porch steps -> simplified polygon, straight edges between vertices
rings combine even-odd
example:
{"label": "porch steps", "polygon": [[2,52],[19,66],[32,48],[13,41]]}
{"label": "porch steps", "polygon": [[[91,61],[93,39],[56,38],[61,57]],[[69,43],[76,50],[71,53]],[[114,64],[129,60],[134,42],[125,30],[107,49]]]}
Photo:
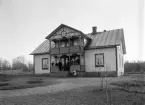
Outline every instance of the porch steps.
{"label": "porch steps", "polygon": [[61,71],[57,72],[54,72],[50,73],[50,76],[55,77],[67,77],[68,75],[68,71]]}

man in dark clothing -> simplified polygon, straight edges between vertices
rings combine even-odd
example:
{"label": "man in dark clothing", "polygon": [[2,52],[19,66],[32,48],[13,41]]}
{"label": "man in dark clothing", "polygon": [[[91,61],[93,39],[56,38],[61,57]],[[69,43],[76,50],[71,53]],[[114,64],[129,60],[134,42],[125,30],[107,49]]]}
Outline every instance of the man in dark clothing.
{"label": "man in dark clothing", "polygon": [[60,72],[62,68],[62,64],[59,60],[59,66]]}

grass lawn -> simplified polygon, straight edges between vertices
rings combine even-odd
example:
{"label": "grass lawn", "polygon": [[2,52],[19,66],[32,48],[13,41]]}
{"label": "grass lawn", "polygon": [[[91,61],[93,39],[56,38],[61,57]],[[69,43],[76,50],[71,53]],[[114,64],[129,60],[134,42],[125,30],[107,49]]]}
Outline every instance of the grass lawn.
{"label": "grass lawn", "polygon": [[[109,87],[107,93],[104,89],[104,91],[100,91],[100,87],[99,85],[95,86],[86,86],[79,88],[61,92],[53,93],[37,94],[25,96],[5,97],[2,98],[2,100],[0,100],[0,105],[19,105],[23,103],[23,105],[145,105],[145,93],[131,91],[131,92],[123,90],[123,89],[119,87],[124,87],[126,83],[127,84],[132,87],[135,79],[134,78],[133,76],[122,76],[124,77],[119,77],[121,78],[117,80],[117,78],[111,78],[113,79],[109,80],[113,82],[111,86]],[[25,88],[29,87],[33,87],[47,85],[51,84],[58,83],[57,78],[52,78],[44,76],[17,76],[19,77],[14,77],[9,81],[3,82],[6,83],[8,82],[12,84],[8,86],[0,86],[0,88],[3,87],[3,89],[7,87],[8,90],[8,88],[12,89],[14,87],[14,90],[16,87],[14,86],[20,87],[26,86]],[[70,80],[66,78],[65,80],[64,78],[64,82],[70,82],[75,84],[76,85],[84,81],[75,81],[78,79],[70,79]],[[95,83],[99,83],[100,79],[96,78],[87,78],[89,79],[82,79],[85,80],[90,80],[90,81]],[[138,81],[137,83],[142,85],[143,86],[144,86],[144,82],[141,81],[141,82]],[[83,82],[87,83],[86,81]],[[91,81],[94,80],[95,79],[95,81]]]}
{"label": "grass lawn", "polygon": [[41,76],[35,75],[31,76],[33,75],[31,75],[15,76],[0,75],[0,90],[7,90],[22,89],[35,87],[42,86],[50,85],[58,83],[57,79],[54,79],[49,77],[49,79],[47,76],[39,75]]}
{"label": "grass lawn", "polygon": [[77,89],[73,89],[69,91],[60,92],[56,93],[52,94],[54,93],[41,94],[25,96],[5,98],[3,98],[3,101],[0,101],[1,105],[20,105],[22,102],[23,104],[24,105],[145,105],[145,95],[139,93],[135,95],[134,93],[125,92],[125,91],[115,88],[111,91],[111,95],[109,91],[108,94],[108,103],[107,100],[106,93],[105,91],[101,91],[95,87],[89,86],[91,87],[84,87]]}
{"label": "grass lawn", "polygon": [[112,82],[111,85],[119,86],[120,87],[124,90],[130,92],[136,92],[145,94],[145,75],[143,74],[135,74],[127,76],[129,77],[129,79],[122,81]]}

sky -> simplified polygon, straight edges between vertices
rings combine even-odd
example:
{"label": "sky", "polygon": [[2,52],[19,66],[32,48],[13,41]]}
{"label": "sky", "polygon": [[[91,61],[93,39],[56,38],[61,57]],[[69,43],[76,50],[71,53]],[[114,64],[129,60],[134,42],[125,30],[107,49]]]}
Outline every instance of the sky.
{"label": "sky", "polygon": [[97,26],[97,31],[110,30],[114,29],[123,28],[124,29],[124,33],[127,52],[128,53],[124,56],[125,60],[133,61],[134,60],[145,60],[145,44],[144,39],[145,41],[144,33],[145,35],[145,29],[144,25],[145,23],[144,19],[145,15],[144,8],[144,0],[0,0],[0,57],[8,60],[11,62],[13,58],[23,55],[26,59],[32,61],[34,56],[28,55],[40,44],[44,41],[46,36],[62,23],[70,26],[80,30],[85,33],[90,33],[93,26]]}

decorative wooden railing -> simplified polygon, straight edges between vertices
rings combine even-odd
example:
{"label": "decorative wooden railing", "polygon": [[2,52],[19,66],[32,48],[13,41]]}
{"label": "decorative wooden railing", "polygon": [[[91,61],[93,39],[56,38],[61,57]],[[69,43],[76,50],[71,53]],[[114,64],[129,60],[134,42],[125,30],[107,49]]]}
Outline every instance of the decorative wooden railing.
{"label": "decorative wooden railing", "polygon": [[60,47],[59,50],[60,48],[60,52],[61,54],[65,53],[69,53],[69,47]]}
{"label": "decorative wooden railing", "polygon": [[70,52],[73,53],[81,51],[80,50],[80,46],[72,46],[74,47],[70,47]]}
{"label": "decorative wooden railing", "polygon": [[59,52],[59,48],[52,48],[51,50],[51,54],[59,54],[60,50]]}
{"label": "decorative wooden railing", "polygon": [[83,52],[84,50],[84,48],[80,46],[73,46],[71,47],[67,47],[53,48],[51,50],[51,54],[60,54],[73,53]]}

